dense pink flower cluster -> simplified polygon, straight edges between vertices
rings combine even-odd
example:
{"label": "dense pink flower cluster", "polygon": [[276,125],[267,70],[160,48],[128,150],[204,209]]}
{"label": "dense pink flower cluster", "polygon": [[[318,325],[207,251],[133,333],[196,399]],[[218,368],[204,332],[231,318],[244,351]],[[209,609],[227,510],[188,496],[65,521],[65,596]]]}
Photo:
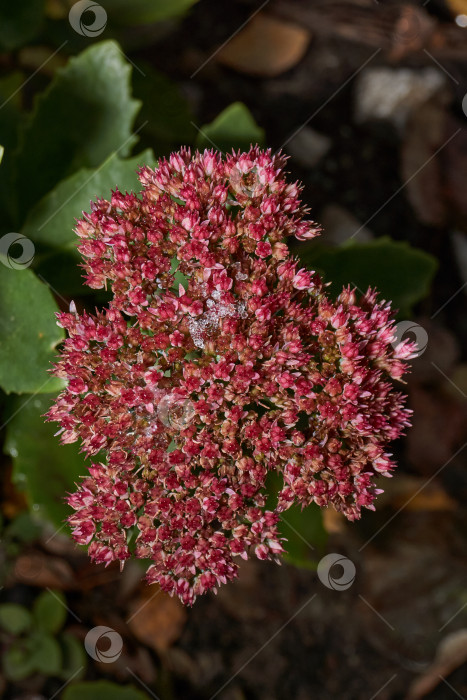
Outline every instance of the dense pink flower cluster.
{"label": "dense pink flower cluster", "polygon": [[[142,191],[138,195],[115,192],[110,201],[98,200],[77,226],[88,286],[97,289],[111,286],[113,297],[107,309],[96,314],[60,313],[58,319],[69,334],[54,373],[69,381],[47,417],[60,423],[63,443],[79,440],[94,463],[68,502],[75,512],[69,519],[76,542],[87,545],[96,562],[125,561],[131,554],[151,561],[146,577],[190,605],[196,596],[236,576],[238,556],[246,559],[251,549],[260,559],[275,558],[284,550],[277,528],[279,514],[294,504],[332,506],[352,520],[359,517],[362,506],[370,508],[377,493],[373,477],[389,474],[393,467],[385,446],[410,424],[403,397],[394,391],[389,378],[400,379],[414,347],[406,341],[393,348],[395,334],[389,304],[379,303],[371,290],[357,302],[355,293],[347,288],[332,302],[317,274],[301,268],[286,246],[286,236],[309,239],[320,233],[299,203],[300,186],[285,182],[283,157],[254,148],[248,153],[225,156],[208,150],[201,154],[183,150],[160,162],[156,170],[141,168]],[[266,479],[271,472],[280,475],[281,486],[274,510],[266,509]]]}

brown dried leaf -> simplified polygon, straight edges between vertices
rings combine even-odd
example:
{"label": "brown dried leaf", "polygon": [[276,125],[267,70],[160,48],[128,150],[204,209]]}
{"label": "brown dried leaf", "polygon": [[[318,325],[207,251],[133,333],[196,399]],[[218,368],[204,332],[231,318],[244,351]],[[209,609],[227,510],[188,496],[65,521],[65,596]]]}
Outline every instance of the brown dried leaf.
{"label": "brown dried leaf", "polygon": [[179,637],[183,630],[187,616],[186,610],[177,598],[173,598],[158,589],[154,590],[154,586],[150,586],[130,605],[128,625],[137,639],[160,653],[165,653]]}
{"label": "brown dried leaf", "polygon": [[396,510],[403,509],[410,511],[438,511],[453,510],[457,508],[457,503],[452,499],[449,496],[439,483],[433,482],[427,485],[425,478],[408,476],[403,474],[399,474],[397,479],[394,479],[382,485],[385,492],[378,497],[378,508],[389,505]]}
{"label": "brown dried leaf", "polygon": [[50,588],[64,590],[69,590],[77,586],[74,574],[72,569],[66,561],[62,557],[49,556],[41,552],[35,552],[21,554],[16,560],[13,574],[14,580],[32,586],[36,586],[42,588]]}
{"label": "brown dried leaf", "polygon": [[435,689],[442,679],[448,676],[461,665],[467,662],[467,629],[462,629],[446,636],[439,644],[434,661],[421,677],[414,681],[407,695],[406,700],[420,700],[425,697]]}
{"label": "brown dried leaf", "polygon": [[323,511],[323,524],[325,529],[327,533],[332,534],[338,534],[344,532],[346,527],[346,519],[344,515],[336,511],[332,508],[324,508]]}
{"label": "brown dried leaf", "polygon": [[453,15],[456,16],[460,14],[467,14],[467,0],[447,0],[447,4]]}
{"label": "brown dried leaf", "polygon": [[293,67],[302,59],[307,49],[311,36],[308,30],[295,24],[285,22],[269,15],[261,13],[257,15],[247,24],[243,30],[226,44],[217,55],[217,61],[237,71],[250,75],[264,77],[273,77],[281,74]]}
{"label": "brown dried leaf", "polygon": [[9,460],[3,470],[2,481],[2,494],[1,511],[5,518],[13,519],[21,513],[27,510],[28,506],[26,497],[24,493],[16,489],[12,480],[12,466]]}

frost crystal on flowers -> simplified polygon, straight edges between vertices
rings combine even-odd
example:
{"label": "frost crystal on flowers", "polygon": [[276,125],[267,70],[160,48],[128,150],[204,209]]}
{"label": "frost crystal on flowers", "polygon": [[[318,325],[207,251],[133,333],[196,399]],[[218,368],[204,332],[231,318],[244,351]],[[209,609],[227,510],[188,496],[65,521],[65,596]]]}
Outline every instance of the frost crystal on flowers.
{"label": "frost crystal on flowers", "polygon": [[[95,289],[111,287],[114,296],[106,309],[95,314],[61,313],[57,318],[69,334],[54,372],[69,381],[47,416],[61,425],[61,442],[81,441],[84,452],[94,460],[69,502],[74,511],[69,520],[76,542],[86,545],[95,562],[126,561],[131,555],[151,561],[146,577],[190,605],[196,596],[236,577],[238,557],[278,558],[285,543],[277,532],[279,514],[294,504],[332,506],[352,520],[360,516],[361,507],[373,508],[376,475],[389,475],[394,466],[386,447],[410,423],[403,396],[392,389],[391,379],[400,379],[415,348],[408,341],[393,347],[395,329],[389,306],[369,290],[358,302],[353,290],[346,289],[332,302],[317,274],[301,268],[286,246],[288,235],[303,240],[317,236],[320,230],[305,217],[299,199],[300,187],[284,179],[284,158],[253,148],[247,153],[225,156],[208,150],[201,154],[183,150],[160,162],[155,171],[143,166],[139,174],[142,187],[140,194],[114,192],[110,201],[98,200],[76,226],[88,285]],[[266,509],[266,479],[271,472],[280,476],[281,486],[274,510]]]}

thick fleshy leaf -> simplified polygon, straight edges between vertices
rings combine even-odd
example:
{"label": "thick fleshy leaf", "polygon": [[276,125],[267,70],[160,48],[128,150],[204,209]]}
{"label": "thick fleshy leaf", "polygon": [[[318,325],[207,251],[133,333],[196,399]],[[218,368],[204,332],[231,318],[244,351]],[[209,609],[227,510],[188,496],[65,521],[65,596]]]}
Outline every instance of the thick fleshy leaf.
{"label": "thick fleshy leaf", "polygon": [[59,643],[51,635],[40,632],[35,632],[28,640],[31,650],[31,661],[34,667],[34,670],[46,676],[56,676],[60,674],[63,659],[61,649]]}
{"label": "thick fleshy leaf", "polygon": [[63,700],[148,700],[149,696],[145,693],[131,686],[126,686],[118,685],[109,681],[102,680],[94,682],[84,682],[76,683],[67,687],[62,696]]}
{"label": "thick fleshy leaf", "polygon": [[250,145],[263,145],[265,137],[264,130],[258,126],[247,107],[243,103],[235,102],[218,115],[214,121],[202,127],[198,134],[196,144],[199,149],[214,148],[227,152],[233,149],[249,150]]}
{"label": "thick fleshy leaf", "polygon": [[181,15],[199,0],[133,0],[130,5],[126,0],[107,0],[105,6],[107,10],[109,18],[115,24],[133,25],[151,23],[176,17]]}
{"label": "thick fleshy leaf", "polygon": [[148,145],[155,149],[156,155],[161,154],[165,155],[182,145],[191,144],[194,140],[196,132],[191,122],[193,118],[187,102],[179,91],[178,86],[162,74],[154,70],[150,64],[139,61],[138,66],[143,72],[133,70],[133,86],[134,96],[142,101],[142,106],[137,122],[138,126],[145,124],[140,133],[143,144]]}
{"label": "thick fleshy leaf", "polygon": [[34,266],[34,270],[38,276],[48,281],[52,288],[59,290],[62,296],[72,299],[92,294],[96,302],[100,304],[106,304],[110,299],[111,293],[104,290],[94,290],[87,286],[84,281],[84,272],[79,264],[79,260],[75,247],[72,243],[69,248],[50,250],[45,254],[37,255]]}
{"label": "thick fleshy leaf", "polygon": [[13,480],[17,487],[25,491],[30,506],[40,516],[60,528],[71,511],[64,501],[67,492],[74,491],[74,486],[80,476],[87,473],[84,457],[80,452],[76,443],[62,446],[54,435],[57,425],[44,422],[43,414],[50,408],[55,395],[42,395],[28,398],[15,396],[9,407],[10,420],[8,424],[4,451],[13,458]]}
{"label": "thick fleshy leaf", "polygon": [[3,672],[7,679],[14,681],[19,681],[31,675],[34,671],[34,662],[32,658],[30,649],[24,640],[19,640],[6,649],[2,659],[2,666]]}
{"label": "thick fleshy leaf", "polygon": [[73,231],[77,219],[82,216],[82,211],[90,211],[90,201],[99,197],[107,199],[111,196],[111,191],[117,187],[121,192],[141,190],[137,174],[138,168],[143,165],[155,166],[155,159],[151,150],[147,150],[134,157],[124,160],[113,154],[100,166],[95,169],[84,168],[62,181],[32,208],[21,232],[37,244],[42,244],[52,248],[66,248],[79,255],[76,249],[79,240]]}
{"label": "thick fleshy leaf", "polygon": [[4,538],[23,544],[28,544],[33,542],[39,538],[42,529],[38,523],[34,519],[30,513],[22,512],[13,519],[10,523],[3,534]]}
{"label": "thick fleshy leaf", "polygon": [[24,45],[30,41],[40,31],[44,12],[45,0],[21,0],[21,2],[4,2],[0,3],[0,51],[9,51]]}
{"label": "thick fleshy leaf", "polygon": [[288,562],[302,568],[316,569],[318,558],[327,540],[327,535],[323,523],[322,511],[315,503],[302,510],[299,506],[293,506],[281,515],[279,529],[283,537],[287,540],[283,545],[287,553],[283,558]]}
{"label": "thick fleshy leaf", "polygon": [[[285,551],[284,560],[302,568],[316,569],[318,558],[327,540],[327,535],[323,523],[322,511],[317,505],[313,504],[302,510],[300,506],[293,506],[281,514],[278,527],[281,536],[286,540],[283,544]],[[278,494],[283,485],[283,481],[275,472],[270,472],[267,479],[267,507],[272,509],[277,506]]]}
{"label": "thick fleshy leaf", "polygon": [[48,633],[55,634],[63,627],[67,615],[66,602],[63,594],[59,591],[52,592],[48,590],[42,592],[34,602],[33,611],[34,622],[36,627]]}
{"label": "thick fleshy leaf", "polygon": [[333,282],[331,288],[337,294],[344,285],[356,286],[362,293],[370,287],[376,288],[382,298],[392,301],[394,308],[399,310],[401,314],[408,315],[413,305],[428,294],[432,280],[437,268],[436,258],[423,251],[412,247],[407,243],[394,241],[385,236],[369,243],[349,244],[338,248],[320,249],[312,244],[298,247],[296,252],[302,263],[308,267],[324,273],[325,280]]}
{"label": "thick fleshy leaf", "polygon": [[131,66],[125,59],[118,45],[112,41],[105,41],[92,46],[70,60],[64,68],[58,70],[51,84],[38,99],[30,119],[24,129],[17,161],[17,175],[22,207],[24,211],[53,188],[59,181],[82,167],[96,168],[115,151],[121,156],[126,156],[137,138],[132,132],[132,124],[141,103],[131,98],[130,87]]}
{"label": "thick fleshy leaf", "polygon": [[11,269],[6,265],[7,260],[3,257],[0,266],[0,385],[6,393],[51,392],[63,386],[63,381],[47,375],[56,354],[54,348],[64,337],[63,331],[58,327],[54,316],[57,306],[50,291],[34,274],[30,269]]}
{"label": "thick fleshy leaf", "polygon": [[31,616],[28,610],[24,606],[13,603],[5,603],[0,605],[0,628],[15,636],[20,634],[30,627],[31,623]]}
{"label": "thick fleshy leaf", "polygon": [[25,79],[24,75],[20,72],[13,72],[0,79],[0,137],[2,145],[0,159],[1,163],[0,172],[0,206],[2,210],[2,230],[15,230],[17,193],[13,183],[14,157],[17,144],[18,131],[24,120],[23,115],[20,110],[21,104],[21,87]]}
{"label": "thick fleshy leaf", "polygon": [[73,635],[65,632],[58,638],[61,646],[63,661],[60,676],[67,681],[71,678],[75,680],[80,680],[84,675],[88,659],[82,643]]}

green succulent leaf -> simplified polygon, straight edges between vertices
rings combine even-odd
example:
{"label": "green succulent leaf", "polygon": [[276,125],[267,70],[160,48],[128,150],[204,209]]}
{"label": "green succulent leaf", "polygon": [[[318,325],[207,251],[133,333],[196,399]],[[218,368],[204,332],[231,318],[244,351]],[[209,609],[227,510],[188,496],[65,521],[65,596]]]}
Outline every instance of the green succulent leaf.
{"label": "green succulent leaf", "polygon": [[18,188],[21,195],[21,210],[26,211],[60,181],[80,168],[96,168],[114,152],[126,157],[136,140],[131,128],[141,103],[131,98],[130,85],[131,66],[125,59],[117,43],[110,41],[105,41],[92,46],[70,60],[64,68],[58,70],[49,87],[39,97],[29,121],[23,131],[17,160]]}
{"label": "green succulent leaf", "polygon": [[6,530],[6,537],[10,540],[15,540],[22,543],[31,543],[38,539],[41,532],[41,527],[33,519],[29,513],[24,512],[16,516],[12,522],[8,526]]}
{"label": "green succulent leaf", "polygon": [[3,231],[16,229],[15,216],[17,193],[13,185],[14,155],[17,145],[18,131],[24,119],[20,110],[21,104],[21,87],[26,79],[20,71],[15,71],[0,79],[0,132],[2,144],[0,158],[1,163],[0,172],[0,205],[3,209],[2,216]]}
{"label": "green succulent leaf", "polygon": [[161,154],[165,155],[181,145],[192,143],[196,133],[195,128],[192,124],[192,116],[188,104],[175,84],[164,75],[154,70],[149,63],[138,62],[143,72],[133,70],[133,90],[135,97],[142,101],[142,106],[137,122],[138,126],[144,126],[141,132],[142,140],[146,139],[155,150],[157,155]]}
{"label": "green succulent leaf", "polygon": [[437,268],[437,261],[433,256],[406,243],[392,240],[387,236],[368,243],[352,243],[336,248],[321,249],[312,244],[299,246],[296,251],[300,261],[308,267],[322,272],[326,281],[332,281],[331,288],[336,294],[346,285],[356,286],[362,293],[370,287],[377,289],[381,297],[392,302],[394,307],[400,311],[401,315],[409,315],[412,307],[429,293],[431,283]]}
{"label": "green succulent leaf", "polygon": [[181,15],[199,0],[135,0],[130,4],[124,0],[108,0],[106,4],[106,8],[113,23],[123,25],[134,25],[151,23],[176,17]]}
{"label": "green succulent leaf", "polygon": [[3,671],[7,679],[14,682],[22,680],[33,674],[35,669],[33,660],[29,646],[25,640],[20,640],[8,647],[5,652],[2,659],[2,665]]}
{"label": "green succulent leaf", "polygon": [[63,626],[65,622],[67,614],[66,599],[60,591],[52,591],[46,590],[41,593],[35,601],[32,612],[35,624],[37,628],[51,634],[56,634]]}
{"label": "green succulent leaf", "polygon": [[287,541],[283,543],[285,551],[284,560],[301,568],[316,569],[317,564],[316,560],[318,555],[322,551],[327,540],[327,534],[324,528],[321,509],[314,503],[302,510],[299,506],[293,506],[280,515],[279,530],[281,534]]}
{"label": "green succulent leaf", "polygon": [[1,109],[0,116],[0,124],[2,128],[2,139],[5,141],[4,131],[7,131],[6,140],[7,145],[12,145],[11,134],[15,132],[18,125],[14,120],[21,119],[20,114],[22,100],[21,97],[21,90],[25,81],[25,75],[20,71],[14,71],[0,78],[0,105]]}
{"label": "green succulent leaf", "polygon": [[62,696],[63,700],[149,700],[149,696],[145,693],[130,686],[123,686],[107,681],[102,680],[94,682],[81,682],[68,686],[65,690]]}
{"label": "green succulent leaf", "polygon": [[79,256],[76,246],[79,240],[73,230],[76,224],[76,220],[82,216],[83,211],[89,211],[91,201],[98,197],[108,199],[111,195],[111,191],[118,187],[121,192],[130,191],[140,192],[141,187],[137,174],[138,168],[143,165],[155,166],[156,162],[152,151],[149,149],[134,157],[124,160],[113,154],[96,169],[83,168],[62,181],[50,192],[37,203],[30,212],[21,232],[36,243],[55,248],[67,249]]}
{"label": "green succulent leaf", "polygon": [[28,610],[24,606],[13,603],[5,603],[0,605],[0,627],[11,634],[17,636],[29,628],[31,624],[31,616]]}
{"label": "green succulent leaf", "polygon": [[[278,526],[281,535],[286,541],[282,543],[286,553],[283,558],[290,563],[301,568],[306,568],[315,570],[317,565],[316,560],[327,541],[327,534],[324,528],[321,508],[314,504],[302,510],[300,506],[293,506],[281,514]],[[275,508],[277,504],[278,494],[282,486],[282,479],[275,472],[270,472],[267,478],[266,486],[267,492],[267,508]]]}
{"label": "green succulent leaf", "polygon": [[13,3],[11,2],[4,2],[0,3],[0,51],[10,51],[26,44],[38,34],[41,28],[43,17],[45,0],[22,0],[22,2]]}
{"label": "green succulent leaf", "polygon": [[[57,306],[49,289],[34,274],[30,269],[10,269],[8,259],[3,256],[0,260],[0,303],[0,385],[5,392],[23,393],[28,392],[50,392],[63,387],[63,382],[57,378],[49,377],[47,373],[55,356],[55,347],[64,337],[63,330],[57,326],[54,314],[57,310]],[[23,248],[24,253],[28,252],[29,248]]]}
{"label": "green succulent leaf", "polygon": [[61,645],[63,661],[60,676],[65,680],[72,678],[79,681],[84,675],[87,664],[87,657],[82,643],[75,637],[68,633],[63,633],[59,639]]}
{"label": "green succulent leaf", "polygon": [[247,107],[243,103],[235,102],[219,114],[213,122],[204,126],[200,129],[197,137],[196,144],[199,149],[214,148],[227,152],[233,149],[249,150],[250,145],[263,145],[265,138],[264,130],[258,126]]}
{"label": "green succulent leaf", "polygon": [[56,676],[60,674],[63,659],[61,649],[59,643],[49,634],[35,632],[28,641],[31,651],[31,660],[34,670],[46,676]]}
{"label": "green succulent leaf", "polygon": [[72,299],[89,295],[93,295],[97,302],[96,291],[87,286],[85,282],[83,269],[79,265],[80,259],[77,254],[75,245],[71,242],[68,248],[47,249],[47,251],[39,253],[36,257],[34,268],[37,275],[48,281],[52,288],[59,290],[62,296]]}
{"label": "green succulent leaf", "polygon": [[12,477],[15,484],[25,492],[30,505],[40,517],[49,521],[59,528],[63,526],[64,519],[70,514],[70,510],[64,502],[64,497],[67,492],[74,490],[74,483],[87,472],[83,456],[79,451],[77,444],[60,445],[59,440],[54,436],[56,425],[44,422],[43,415],[50,407],[55,394],[30,397],[29,399],[14,397],[9,408],[9,415],[13,416],[8,424],[4,451],[13,458],[13,470]]}

